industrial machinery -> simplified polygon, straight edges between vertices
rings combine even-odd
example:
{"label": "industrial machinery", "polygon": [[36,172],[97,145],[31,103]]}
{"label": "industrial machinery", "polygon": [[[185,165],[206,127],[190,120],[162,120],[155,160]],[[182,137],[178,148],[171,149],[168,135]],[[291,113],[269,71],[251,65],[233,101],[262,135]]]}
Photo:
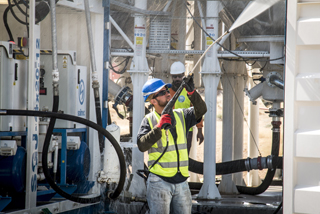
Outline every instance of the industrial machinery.
{"label": "industrial machinery", "polygon": [[[316,202],[319,198],[318,144],[319,128],[318,63],[319,53],[319,13],[320,5],[317,1],[275,0],[222,0],[212,1],[162,0],[156,1],[134,0],[74,0],[6,1],[0,0],[0,112],[0,213],[147,213],[145,180],[135,172],[145,168],[145,156],[137,149],[136,136],[142,119],[149,108],[143,101],[141,93],[143,84],[150,78],[160,78],[167,82],[172,81],[169,71],[170,65],[177,60],[185,63],[186,74],[193,73],[196,87],[205,99],[208,108],[204,123],[204,143],[198,148],[203,148],[203,161],[194,157],[190,158],[189,170],[204,179],[190,180],[189,184],[193,197],[193,213],[281,213],[319,213],[320,209]],[[112,121],[110,115],[115,109],[118,120],[129,119],[129,133],[122,134],[123,128]],[[261,126],[270,128],[269,145],[262,145],[259,141],[259,130]],[[266,115],[270,119],[266,124],[258,115]],[[218,123],[221,128],[221,139],[217,139]],[[223,97],[221,104],[217,104],[217,94]],[[244,130],[248,131],[248,138],[244,137]],[[271,151],[260,151],[267,146]],[[222,162],[216,163],[218,155]]]}

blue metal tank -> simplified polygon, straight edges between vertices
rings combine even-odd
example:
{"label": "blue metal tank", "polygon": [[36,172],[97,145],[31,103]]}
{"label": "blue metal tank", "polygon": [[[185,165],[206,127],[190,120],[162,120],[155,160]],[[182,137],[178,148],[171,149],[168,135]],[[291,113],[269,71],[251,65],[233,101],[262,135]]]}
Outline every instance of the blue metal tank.
{"label": "blue metal tank", "polygon": [[18,147],[17,150],[16,155],[12,156],[1,156],[0,154],[0,185],[1,189],[8,191],[22,192],[23,191],[25,187],[26,173],[26,150],[22,147]]}

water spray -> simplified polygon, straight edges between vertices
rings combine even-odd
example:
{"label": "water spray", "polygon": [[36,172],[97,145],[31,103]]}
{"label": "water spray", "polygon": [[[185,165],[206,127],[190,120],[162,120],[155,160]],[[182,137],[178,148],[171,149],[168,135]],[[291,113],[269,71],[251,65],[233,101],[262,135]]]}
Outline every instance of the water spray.
{"label": "water spray", "polygon": [[[230,29],[225,32],[210,45],[201,56],[195,65],[194,65],[192,70],[187,73],[186,79],[187,81],[190,77],[191,79],[192,74],[197,66],[205,55],[213,46],[215,44],[219,41],[225,36],[230,34],[233,30],[246,23],[263,12],[268,9],[276,3],[280,1],[281,0],[256,0],[251,2],[247,5],[247,6],[242,12],[230,28]],[[165,114],[169,114],[172,109],[174,105],[174,104],[179,96],[185,85],[185,81],[184,80],[172,98],[167,104],[162,113],[162,115]]]}

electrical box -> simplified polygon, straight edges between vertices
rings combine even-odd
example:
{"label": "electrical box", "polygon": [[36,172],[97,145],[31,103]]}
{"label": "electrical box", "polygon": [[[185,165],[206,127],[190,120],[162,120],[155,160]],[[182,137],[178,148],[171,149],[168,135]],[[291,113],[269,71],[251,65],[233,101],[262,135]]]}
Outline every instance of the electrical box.
{"label": "electrical box", "polygon": [[[58,55],[59,87],[59,112],[72,115],[81,117],[86,119],[86,95],[87,71],[86,67],[76,65],[76,51],[58,51]],[[51,110],[53,102],[53,98],[52,73],[52,55],[51,51],[41,51],[40,56],[40,110],[46,108]],[[65,120],[57,120],[56,123],[55,128],[81,128],[85,127],[85,125]]]}
{"label": "electrical box", "polygon": [[[27,110],[27,92],[28,68],[28,64],[27,60],[19,60],[15,59],[14,62],[14,72],[13,95],[14,93],[13,102],[13,109],[20,109]],[[14,116],[13,119],[13,131],[26,131],[27,116]]]}
{"label": "electrical box", "polygon": [[[4,42],[0,41],[0,100],[0,109],[21,109],[26,110],[27,106],[27,60],[15,60],[13,57],[13,44],[9,42]],[[0,131],[26,131],[26,117],[18,116],[6,116],[4,117],[0,117]]]}

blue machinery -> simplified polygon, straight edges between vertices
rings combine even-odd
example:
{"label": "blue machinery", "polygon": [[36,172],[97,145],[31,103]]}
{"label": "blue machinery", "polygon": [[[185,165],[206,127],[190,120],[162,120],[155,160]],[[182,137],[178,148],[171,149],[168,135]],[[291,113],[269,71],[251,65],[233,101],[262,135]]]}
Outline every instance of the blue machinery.
{"label": "blue machinery", "polygon": [[[61,149],[59,153],[59,167],[58,186],[66,192],[70,194],[75,193],[81,194],[86,193],[91,189],[94,184],[92,181],[87,181],[87,177],[89,172],[91,156],[87,144],[86,145],[87,132],[86,128],[79,128],[77,129],[54,129],[54,134],[61,133]],[[0,156],[0,191],[2,195],[7,195],[7,197],[0,197],[0,211],[3,211],[6,207],[10,209],[11,205],[15,207],[24,208],[24,200],[20,200],[24,198],[26,171],[26,138],[27,132],[0,132],[0,136],[21,136],[21,147],[19,145],[15,156]],[[81,144],[79,150],[71,150],[67,151],[67,138],[68,134],[74,134],[76,133],[81,135]],[[48,201],[53,197],[60,198],[52,188],[47,190],[37,190],[37,201]],[[37,185],[41,186],[48,187],[47,182],[42,182]]]}

